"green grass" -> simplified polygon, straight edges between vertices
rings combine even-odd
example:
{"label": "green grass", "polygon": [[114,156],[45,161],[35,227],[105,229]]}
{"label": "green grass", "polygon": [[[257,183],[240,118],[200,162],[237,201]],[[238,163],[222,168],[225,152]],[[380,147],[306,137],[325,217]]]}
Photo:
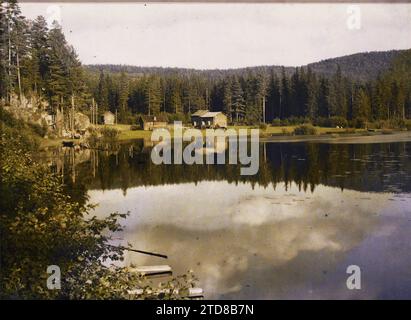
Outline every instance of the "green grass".
{"label": "green grass", "polygon": [[[130,130],[130,125],[119,124],[115,125],[111,125],[108,127],[117,128],[120,132],[118,140],[148,139],[150,139],[152,131],[136,130]],[[264,130],[260,129],[261,136],[280,135],[285,135],[292,134],[294,130],[297,126],[269,126]],[[347,129],[343,128],[334,128],[320,127],[316,127],[318,134],[328,134],[345,133]],[[247,133],[250,134],[250,130],[253,129],[258,128],[257,126],[237,125],[232,126],[228,126],[228,129],[234,129],[238,132],[239,129],[247,129]],[[358,129],[354,132],[360,132],[364,130]],[[170,130],[171,135],[173,138],[173,132],[174,131]],[[205,135],[205,130],[201,130],[203,135]],[[98,127],[102,127],[101,125]]]}
{"label": "green grass", "polygon": [[[96,125],[97,128],[107,127],[112,128],[119,130],[118,140],[122,141],[138,139],[143,139],[150,140],[152,131],[136,130],[130,130],[131,125],[125,124],[116,124],[114,125]],[[260,137],[269,137],[272,135],[284,136],[291,135],[294,131],[297,126],[269,126],[265,129],[260,129]],[[340,133],[344,134],[351,133],[351,134],[358,133],[362,133],[367,130],[361,129],[351,129],[348,133],[346,128],[337,128],[319,127],[315,127],[317,130],[317,134],[321,135],[326,134],[334,135]],[[41,144],[42,147],[56,146],[61,144],[63,140],[72,140],[65,138],[57,138],[55,139],[42,139]],[[239,129],[247,129],[247,133],[250,134],[250,130],[258,128],[258,126],[236,125],[232,126],[228,126],[228,129],[233,129],[237,131],[237,133]],[[204,137],[206,130],[201,130]],[[171,135],[173,138],[173,130],[170,130]]]}

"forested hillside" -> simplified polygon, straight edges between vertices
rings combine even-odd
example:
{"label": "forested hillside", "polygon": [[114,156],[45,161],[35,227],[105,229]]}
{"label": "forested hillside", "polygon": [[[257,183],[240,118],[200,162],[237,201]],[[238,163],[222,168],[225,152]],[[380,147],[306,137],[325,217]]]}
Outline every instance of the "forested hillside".
{"label": "forested hillside", "polygon": [[332,77],[340,66],[342,75],[354,80],[367,81],[374,80],[381,74],[389,70],[394,59],[403,53],[404,53],[404,50],[390,50],[392,51],[372,52],[367,52],[323,60],[319,62],[308,64],[311,69],[318,74],[328,77]]}
{"label": "forested hillside", "polygon": [[[314,73],[331,78],[340,66],[342,75],[352,79],[364,81],[374,80],[382,73],[389,69],[393,60],[405,50],[390,50],[392,51],[372,52],[359,53],[335,58],[332,58],[309,64],[301,67],[310,68]],[[250,72],[271,74],[272,72],[281,75],[283,66],[261,66],[223,70],[217,69],[204,70],[183,68],[144,67],[128,65],[117,65],[109,64],[97,65],[85,65],[86,70],[93,72],[98,72],[102,70],[108,73],[119,73],[124,72],[130,75],[140,76],[146,74],[168,76],[177,74],[181,76],[187,75],[200,75],[211,80],[220,79],[229,76],[243,76]],[[297,68],[288,66],[284,68],[287,75],[291,75]]]}
{"label": "forested hillside", "polygon": [[263,108],[265,112],[265,121],[270,122],[277,119],[289,119],[302,122],[311,121],[326,125],[346,125],[347,120],[356,121],[360,127],[365,121],[404,119],[411,116],[410,83],[401,79],[410,74],[410,67],[404,63],[410,60],[410,50],[364,53],[324,61],[299,68],[271,67],[258,67],[228,70],[202,70],[167,68],[152,68],[112,65],[86,67],[90,88],[94,88],[94,95],[102,108],[114,110],[113,107],[119,106],[122,113],[134,113],[157,114],[161,112],[177,115],[189,114],[199,109],[208,109],[225,112],[233,122],[256,124],[263,120]]}
{"label": "forested hillside", "polygon": [[9,1],[1,5],[0,26],[2,33],[0,40],[0,98],[3,104],[10,104],[14,96],[19,99],[36,97],[35,101],[47,101],[49,113],[54,113],[59,110],[66,115],[72,106],[88,115],[94,98],[100,114],[106,110],[117,112],[119,123],[134,123],[138,114],[154,115],[165,113],[170,121],[177,119],[187,120],[189,115],[199,109],[206,109],[225,112],[232,123],[257,124],[263,121],[275,124],[282,122],[309,122],[330,126],[364,126],[366,122],[387,121],[395,124],[411,116],[410,73],[411,50],[363,53],[327,60],[297,68],[274,66],[255,67],[227,70],[199,70],[168,68],[153,68],[109,65],[99,66],[82,66],[73,47],[68,44],[60,26],[56,22],[49,29],[44,18],[39,17],[33,21],[23,18],[15,1]]}

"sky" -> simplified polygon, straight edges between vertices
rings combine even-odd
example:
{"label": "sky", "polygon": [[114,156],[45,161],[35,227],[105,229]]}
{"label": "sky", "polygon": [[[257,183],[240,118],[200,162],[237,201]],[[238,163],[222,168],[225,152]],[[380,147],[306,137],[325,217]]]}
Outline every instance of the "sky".
{"label": "sky", "polygon": [[275,65],[298,66],[324,59],[360,52],[411,48],[411,4],[362,4],[354,6],[350,4],[217,4],[207,4],[159,3],[155,4],[133,3],[110,4],[104,3],[71,4],[45,3],[22,3],[21,7],[23,15],[30,19],[42,14],[49,21],[58,20],[62,26],[68,42],[74,46],[83,64],[124,64],[140,66],[181,67],[201,69],[224,69],[263,65]]}

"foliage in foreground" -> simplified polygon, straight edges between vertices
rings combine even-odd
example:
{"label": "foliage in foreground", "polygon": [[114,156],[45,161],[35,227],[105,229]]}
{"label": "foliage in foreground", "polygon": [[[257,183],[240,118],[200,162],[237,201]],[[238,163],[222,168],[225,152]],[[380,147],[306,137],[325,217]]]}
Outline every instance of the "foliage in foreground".
{"label": "foliage in foreground", "polygon": [[297,126],[294,130],[294,134],[297,135],[316,135],[317,133],[317,129],[313,126],[310,124],[302,124],[304,125]]}
{"label": "foliage in foreground", "polygon": [[[123,250],[109,245],[110,234],[122,229],[117,220],[127,215],[115,213],[104,219],[98,219],[88,215],[93,206],[79,204],[64,193],[61,178],[51,172],[45,167],[35,162],[27,150],[27,141],[20,136],[12,137],[7,130],[1,135],[0,202],[1,272],[0,277],[1,287],[0,298],[5,299],[127,299],[136,297],[129,294],[128,290],[139,288],[147,289],[143,292],[156,292],[146,278],[137,274],[127,272],[126,268],[112,265],[108,263],[123,260]],[[58,265],[61,270],[61,290],[47,290],[46,280],[49,275],[46,271],[48,265]],[[174,279],[162,285],[163,288],[184,290],[193,283],[193,278],[189,274]],[[171,291],[167,294],[161,294],[159,298],[179,298]],[[159,297],[145,294],[138,298],[148,298]]]}

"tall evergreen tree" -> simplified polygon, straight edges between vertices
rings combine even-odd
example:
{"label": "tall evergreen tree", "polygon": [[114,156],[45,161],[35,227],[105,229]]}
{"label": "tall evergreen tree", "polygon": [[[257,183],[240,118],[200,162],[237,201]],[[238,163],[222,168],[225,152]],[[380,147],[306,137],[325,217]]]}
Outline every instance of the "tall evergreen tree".
{"label": "tall evergreen tree", "polygon": [[239,78],[234,77],[232,83],[232,89],[231,87],[232,94],[232,119],[237,123],[241,120],[243,120],[245,116],[245,101],[243,95],[243,90],[238,79]]}

